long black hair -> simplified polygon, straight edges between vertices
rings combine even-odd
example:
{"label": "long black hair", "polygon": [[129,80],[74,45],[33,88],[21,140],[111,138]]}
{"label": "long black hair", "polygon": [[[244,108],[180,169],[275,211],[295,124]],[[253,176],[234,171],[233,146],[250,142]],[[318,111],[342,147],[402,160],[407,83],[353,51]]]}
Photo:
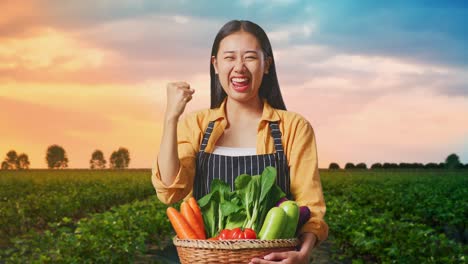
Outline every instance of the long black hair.
{"label": "long black hair", "polygon": [[[273,54],[270,42],[264,30],[258,25],[252,22],[244,20],[232,20],[225,24],[218,32],[213,43],[211,55],[216,57],[221,40],[229,35],[240,31],[244,31],[249,33],[256,37],[262,49],[265,59],[271,56],[271,62],[268,74],[264,74],[259,91],[260,98],[265,98],[270,105],[277,109],[287,110],[283,100],[279,86]],[[211,109],[218,108],[226,97],[227,95],[223,89],[211,61],[211,56],[210,59],[211,94]]]}

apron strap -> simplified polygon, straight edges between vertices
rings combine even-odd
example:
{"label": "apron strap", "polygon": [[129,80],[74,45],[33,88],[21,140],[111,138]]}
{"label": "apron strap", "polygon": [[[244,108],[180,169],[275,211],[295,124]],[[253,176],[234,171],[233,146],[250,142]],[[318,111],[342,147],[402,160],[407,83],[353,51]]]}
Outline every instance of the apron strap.
{"label": "apron strap", "polygon": [[279,128],[278,122],[277,121],[275,122],[269,122],[269,124],[271,131],[271,136],[273,137],[274,141],[275,148],[276,152],[284,152],[281,138],[282,134]]}
{"label": "apron strap", "polygon": [[200,147],[200,152],[204,152],[211,134],[211,133],[213,130],[214,125],[214,121],[210,121],[207,128],[206,129],[203,138],[202,143]]}

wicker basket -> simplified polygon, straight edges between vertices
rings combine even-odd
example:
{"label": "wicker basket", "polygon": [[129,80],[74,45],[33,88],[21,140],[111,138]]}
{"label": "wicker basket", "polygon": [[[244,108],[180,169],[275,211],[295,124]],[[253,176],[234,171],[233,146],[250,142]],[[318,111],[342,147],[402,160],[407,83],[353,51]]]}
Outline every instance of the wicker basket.
{"label": "wicker basket", "polygon": [[299,239],[253,240],[208,240],[180,239],[174,237],[173,242],[177,249],[180,260],[182,264],[197,263],[249,263],[252,258],[257,257],[262,257],[272,252],[290,251],[295,250],[299,243]]}

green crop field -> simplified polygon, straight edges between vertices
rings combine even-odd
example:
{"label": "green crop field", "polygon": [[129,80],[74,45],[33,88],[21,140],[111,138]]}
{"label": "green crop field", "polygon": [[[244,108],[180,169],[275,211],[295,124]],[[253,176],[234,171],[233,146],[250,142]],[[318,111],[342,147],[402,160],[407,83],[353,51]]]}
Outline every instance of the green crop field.
{"label": "green crop field", "polygon": [[321,175],[327,207],[326,220],[330,228],[330,233],[333,237],[335,246],[340,248],[344,255],[358,263],[467,263],[468,245],[468,170],[450,171],[438,169],[432,170],[379,170],[323,171]]}
{"label": "green crop field", "polygon": [[[165,213],[166,206],[158,201],[151,183],[149,170],[106,170],[100,171],[78,170],[33,170],[29,171],[0,171],[0,263],[130,263],[146,252],[149,244],[161,248],[165,247],[173,233]],[[467,221],[468,217],[468,170],[453,171],[436,169],[432,170],[373,170],[321,171],[322,182],[327,206],[326,220],[330,227],[331,255],[339,262],[368,263],[467,263],[468,245]]]}

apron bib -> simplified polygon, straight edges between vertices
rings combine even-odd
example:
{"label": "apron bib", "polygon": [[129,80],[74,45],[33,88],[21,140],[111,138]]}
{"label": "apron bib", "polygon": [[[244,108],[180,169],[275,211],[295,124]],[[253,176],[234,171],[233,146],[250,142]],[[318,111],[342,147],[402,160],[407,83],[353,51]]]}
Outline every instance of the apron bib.
{"label": "apron bib", "polygon": [[277,171],[276,183],[285,193],[287,197],[291,198],[290,189],[290,179],[289,170],[281,139],[281,133],[277,122],[269,122],[272,137],[274,141],[275,149],[275,153],[259,155],[239,156],[227,156],[204,152],[214,126],[214,121],[211,121],[205,131],[200,149],[197,155],[196,164],[196,172],[193,189],[193,195],[197,200],[209,193],[211,184],[214,179],[222,180],[232,187],[231,188],[233,191],[235,178],[241,174],[258,175],[262,173],[265,167],[270,166],[275,167]]}

